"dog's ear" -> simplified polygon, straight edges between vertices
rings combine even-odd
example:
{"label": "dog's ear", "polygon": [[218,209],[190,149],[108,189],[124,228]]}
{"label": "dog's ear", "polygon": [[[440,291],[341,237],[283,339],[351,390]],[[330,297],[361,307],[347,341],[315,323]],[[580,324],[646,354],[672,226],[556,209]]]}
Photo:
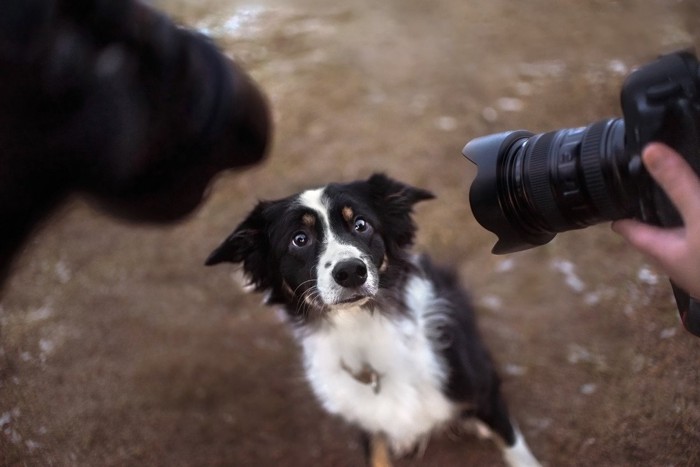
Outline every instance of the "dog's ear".
{"label": "dog's ear", "polygon": [[374,174],[367,181],[371,192],[374,205],[381,214],[384,226],[391,226],[392,236],[400,248],[409,245],[413,242],[416,227],[411,217],[414,204],[421,201],[432,199],[436,196],[426,190],[410,186],[392,179],[383,174]]}
{"label": "dog's ear", "polygon": [[266,265],[270,247],[269,241],[266,234],[267,222],[265,214],[268,203],[260,202],[247,217],[208,257],[205,262],[205,266],[212,266],[223,262],[242,263],[245,274],[257,291],[269,287],[268,269]]}
{"label": "dog's ear", "polygon": [[412,206],[419,201],[432,199],[436,197],[429,191],[408,185],[390,178],[382,173],[375,173],[367,180],[375,200],[393,210],[402,211],[409,213],[412,211]]}

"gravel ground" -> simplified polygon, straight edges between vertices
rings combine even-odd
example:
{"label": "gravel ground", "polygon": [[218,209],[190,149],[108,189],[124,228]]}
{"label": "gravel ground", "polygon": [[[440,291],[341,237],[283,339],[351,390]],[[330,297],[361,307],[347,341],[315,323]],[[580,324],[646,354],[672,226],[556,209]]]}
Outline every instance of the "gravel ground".
{"label": "gravel ground", "polygon": [[[276,122],[275,144],[267,163],[244,172],[218,177],[205,204],[189,219],[168,228],[124,224],[107,217],[80,198],[64,206],[33,239],[18,261],[0,303],[0,465],[161,466],[218,465],[361,466],[362,452],[355,429],[321,411],[303,380],[298,349],[278,315],[236,285],[234,267],[203,268],[203,260],[259,199],[282,197],[306,187],[361,178],[378,171],[433,191],[439,198],[417,206],[419,233],[416,248],[458,269],[476,301],[483,332],[500,366],[510,407],[536,456],[547,466],[700,466],[700,341],[680,328],[667,279],[602,225],[560,235],[547,246],[507,256],[490,255],[493,237],[472,218],[466,195],[476,169],[459,155],[462,147],[472,137],[513,128],[543,131],[582,125],[619,113],[618,95],[623,76],[660,53],[700,43],[700,6],[696,0],[477,1],[349,0],[340,3],[317,0],[163,0],[158,3],[180,21],[210,34],[247,68],[269,95]],[[437,434],[421,459],[399,461],[399,465],[502,465],[497,448],[489,442]]]}

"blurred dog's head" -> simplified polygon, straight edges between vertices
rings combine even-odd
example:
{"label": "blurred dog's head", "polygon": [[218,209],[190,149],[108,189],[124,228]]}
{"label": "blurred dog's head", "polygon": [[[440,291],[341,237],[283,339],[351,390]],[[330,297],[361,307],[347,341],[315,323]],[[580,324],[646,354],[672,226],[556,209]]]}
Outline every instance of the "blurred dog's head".
{"label": "blurred dog's head", "polygon": [[430,192],[400,183],[383,175],[374,175],[367,180],[343,184],[331,184],[321,188],[306,191],[280,200],[260,202],[250,214],[208,258],[205,264],[212,265],[224,262],[242,263],[245,274],[256,290],[267,292],[267,304],[282,304],[297,322],[304,323],[324,315],[327,311],[355,307],[372,308],[403,276],[410,264],[407,259],[407,249],[412,243],[416,228],[411,216],[413,204],[434,197]]}

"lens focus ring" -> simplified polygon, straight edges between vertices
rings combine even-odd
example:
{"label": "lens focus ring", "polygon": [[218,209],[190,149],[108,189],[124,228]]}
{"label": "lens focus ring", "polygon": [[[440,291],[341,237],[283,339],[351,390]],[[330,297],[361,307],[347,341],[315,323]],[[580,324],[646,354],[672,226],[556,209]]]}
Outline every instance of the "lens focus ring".
{"label": "lens focus ring", "polygon": [[558,209],[552,188],[553,184],[550,178],[549,161],[549,155],[555,134],[555,132],[549,132],[542,135],[532,142],[533,146],[531,150],[531,154],[526,158],[525,167],[525,173],[529,175],[528,179],[529,191],[531,193],[535,211],[540,213],[547,226],[548,230],[554,231],[558,231],[567,224],[566,220],[562,217]]}
{"label": "lens focus ring", "polygon": [[593,124],[588,127],[582,138],[580,161],[585,182],[585,186],[592,203],[602,218],[609,219],[617,218],[618,213],[611,202],[610,195],[607,190],[603,170],[601,158],[604,148],[603,142],[608,121],[604,120]]}

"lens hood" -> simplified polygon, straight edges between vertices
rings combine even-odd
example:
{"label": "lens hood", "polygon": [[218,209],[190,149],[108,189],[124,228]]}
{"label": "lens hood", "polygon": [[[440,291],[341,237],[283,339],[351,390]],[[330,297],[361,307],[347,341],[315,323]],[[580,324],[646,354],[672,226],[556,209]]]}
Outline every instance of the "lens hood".
{"label": "lens hood", "polygon": [[513,219],[519,214],[512,204],[517,202],[508,186],[503,186],[508,178],[502,175],[509,170],[509,157],[526,141],[534,135],[530,131],[516,130],[479,137],[468,142],[461,153],[478,167],[478,172],[470,188],[469,197],[474,216],[483,227],[497,235],[498,240],[492,250],[493,254],[506,254],[531,248],[549,242],[556,234],[525,230],[523,222],[519,219]]}

